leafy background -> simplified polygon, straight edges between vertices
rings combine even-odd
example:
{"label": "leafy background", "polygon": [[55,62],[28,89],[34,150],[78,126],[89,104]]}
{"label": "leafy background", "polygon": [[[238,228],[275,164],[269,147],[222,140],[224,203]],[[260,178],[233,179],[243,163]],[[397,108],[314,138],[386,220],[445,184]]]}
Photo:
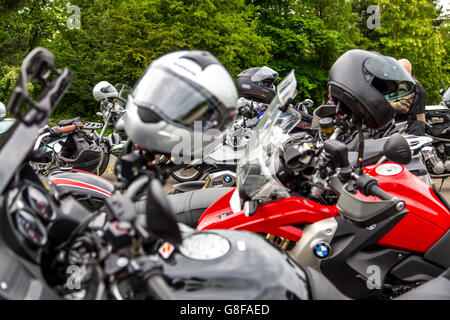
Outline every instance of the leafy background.
{"label": "leafy background", "polygon": [[[427,104],[437,104],[440,98],[439,91],[443,83],[450,85],[450,17],[444,14],[438,2],[430,0],[296,0],[73,0],[33,0],[29,1],[0,0],[0,101],[6,102],[16,79],[21,62],[28,52],[36,46],[48,47],[56,56],[58,66],[68,66],[76,76],[71,88],[55,111],[57,118],[80,116],[87,120],[94,117],[99,106],[92,96],[92,88],[99,81],[106,80],[112,83],[123,83],[132,86],[152,60],[167,52],[184,49],[199,49],[211,51],[228,69],[233,76],[249,67],[267,65],[278,71],[283,76],[291,69],[295,69],[298,82],[299,99],[312,98],[318,105],[326,100],[326,83],[329,69],[338,56],[350,48],[368,49],[398,58],[407,58],[413,63],[413,73],[427,90]],[[367,26],[367,7],[377,3],[381,9],[380,28],[371,30]],[[81,29],[69,29],[67,22],[73,12],[67,10],[72,4],[81,8]]]}

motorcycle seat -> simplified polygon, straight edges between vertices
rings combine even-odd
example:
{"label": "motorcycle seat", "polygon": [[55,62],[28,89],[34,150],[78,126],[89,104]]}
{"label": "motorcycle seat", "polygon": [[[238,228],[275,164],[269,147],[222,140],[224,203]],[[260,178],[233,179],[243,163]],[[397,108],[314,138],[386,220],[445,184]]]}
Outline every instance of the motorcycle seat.
{"label": "motorcycle seat", "polygon": [[[196,227],[200,218],[204,211],[216,201],[231,190],[234,188],[221,187],[219,188],[209,188],[176,194],[168,195],[169,202],[170,202],[177,221],[192,227]],[[142,208],[139,207],[143,204],[137,203],[137,212],[141,212]]]}
{"label": "motorcycle seat", "polygon": [[58,126],[62,127],[64,126],[71,125],[78,122],[82,122],[80,117],[77,117],[69,119],[64,119],[60,121],[59,120]]}
{"label": "motorcycle seat", "polygon": [[438,277],[429,281],[395,299],[398,300],[450,300],[450,268],[443,273]]}

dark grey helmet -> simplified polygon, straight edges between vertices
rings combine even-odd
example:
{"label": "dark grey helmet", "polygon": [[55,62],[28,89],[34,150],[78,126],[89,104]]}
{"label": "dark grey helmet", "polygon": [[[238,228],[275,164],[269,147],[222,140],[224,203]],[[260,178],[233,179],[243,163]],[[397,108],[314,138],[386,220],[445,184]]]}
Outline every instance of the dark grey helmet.
{"label": "dark grey helmet", "polygon": [[410,94],[414,90],[415,82],[408,73],[396,59],[373,52],[356,49],[348,51],[338,58],[330,70],[329,75],[328,86],[333,99],[340,102],[342,108],[350,113],[360,122],[364,122],[367,126],[377,129],[383,127],[392,120],[395,115],[395,111],[391,106],[389,102]]}

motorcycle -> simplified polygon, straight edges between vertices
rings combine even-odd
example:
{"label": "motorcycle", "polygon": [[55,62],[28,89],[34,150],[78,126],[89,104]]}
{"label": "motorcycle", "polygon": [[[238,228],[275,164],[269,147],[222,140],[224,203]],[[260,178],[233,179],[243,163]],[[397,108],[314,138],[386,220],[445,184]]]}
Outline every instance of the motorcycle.
{"label": "motorcycle", "polygon": [[[257,102],[241,97],[237,103],[237,118],[230,127],[225,136],[222,143],[211,145],[205,153],[204,159],[199,159],[188,165],[183,164],[174,166],[170,174],[173,178],[182,183],[174,185],[174,193],[183,192],[204,188],[223,186],[233,186],[235,183],[235,169],[238,161],[242,154],[243,150],[251,135],[253,129],[262,115],[267,106],[266,104]],[[194,181],[206,175],[206,179],[202,181]]]}
{"label": "motorcycle", "polygon": [[[127,94],[131,91],[131,88],[122,84],[118,84],[114,90],[116,90],[116,98],[109,101],[106,99],[101,100],[101,111],[97,114],[104,118],[104,123],[94,122],[82,122],[80,117],[62,120],[56,125],[51,126],[46,125],[40,130],[40,134],[36,140],[34,150],[41,152],[43,154],[41,162],[34,162],[33,167],[41,174],[48,175],[57,170],[63,169],[67,167],[98,174],[100,176],[104,173],[109,163],[110,154],[120,155],[126,136],[124,132],[122,118],[126,101]],[[112,123],[115,127],[114,132],[106,137],[104,135],[107,129]],[[97,132],[101,129],[100,133]]]}
{"label": "motorcycle", "polygon": [[[104,123],[100,133],[94,132],[95,137],[99,145],[106,144],[107,148],[107,153],[115,155],[116,157],[120,157],[127,138],[124,128],[123,121],[126,103],[128,96],[131,92],[132,88],[123,84],[116,84],[113,88],[113,96],[109,96],[103,95],[95,97],[100,103],[101,112],[96,112],[97,116],[103,118]],[[111,124],[115,130],[105,138],[106,131]],[[104,87],[101,85],[105,83],[108,85],[104,80],[95,86]]]}
{"label": "motorcycle", "polygon": [[[235,186],[236,182],[235,168],[228,171],[217,171],[212,175],[213,183],[200,181],[178,184],[173,186],[177,192],[170,192],[169,198],[176,214],[178,220],[192,227],[196,227],[201,216],[205,210]],[[411,160],[405,164],[406,169],[414,174],[430,186],[435,187],[427,170],[424,157],[426,151],[431,147],[432,139],[428,137],[420,137],[404,134],[406,127],[406,122],[397,123],[393,120],[384,130],[365,134],[365,146],[361,164],[365,166],[382,163],[388,161],[383,152],[383,146],[389,139],[390,135],[397,133],[402,133],[406,139],[412,152]],[[322,105],[315,110],[312,117],[305,120],[305,106],[310,108],[311,104],[308,99],[294,107],[300,114],[298,123],[289,130],[289,135],[294,136],[303,132],[311,135],[323,142],[329,138],[334,127],[332,117],[336,117],[336,105]],[[349,157],[352,163],[356,163],[358,156],[358,143],[358,134],[347,129],[347,133],[339,138],[349,147]],[[228,176],[232,176],[228,183],[223,182]],[[309,127],[305,129],[305,123],[309,123]],[[279,117],[286,117],[282,113]],[[241,149],[241,155],[245,152]]]}
{"label": "motorcycle", "polygon": [[[364,167],[358,161],[351,163],[347,146],[336,139],[343,130],[337,126],[326,141],[317,140],[306,134],[291,138],[287,134],[296,123],[298,116],[292,109],[284,109],[289,92],[276,97],[257,127],[258,136],[252,136],[244,156],[238,166],[238,186],[224,195],[204,212],[199,221],[197,231],[217,229],[245,230],[263,234],[267,239],[287,252],[299,265],[312,267],[324,274],[345,294],[352,298],[390,298],[395,297],[437,276],[450,266],[450,261],[447,254],[450,236],[450,207],[438,191],[408,171],[402,164],[410,161],[412,155],[408,142],[399,134],[391,136],[384,144],[384,155],[393,161]],[[281,108],[290,116],[289,120],[280,118]],[[295,78],[290,76],[291,94],[294,89]]]}
{"label": "motorcycle", "polygon": [[94,173],[101,175],[105,170],[109,160],[109,155],[105,152],[103,148],[97,145],[92,137],[93,132],[101,128],[102,124],[94,122],[81,122],[80,117],[62,120],[56,125],[52,126],[46,125],[39,130],[39,135],[34,144],[34,150],[42,155],[39,162],[35,161],[32,164],[36,171],[41,174],[48,175],[62,167],[69,167]]}
{"label": "motorcycle", "polygon": [[450,89],[445,92],[443,88],[440,91],[443,96],[439,105],[430,105],[425,107],[425,113],[427,125],[426,126],[426,134],[433,139],[432,147],[427,150],[425,154],[426,162],[430,175],[434,178],[442,178],[442,184],[444,179],[450,176],[450,128]]}
{"label": "motorcycle", "polygon": [[[18,86],[14,89],[8,108],[18,119],[0,142],[0,200],[3,204],[0,211],[1,232],[0,237],[0,254],[5,268],[0,268],[0,297],[4,299],[244,299],[347,299],[328,280],[312,269],[302,269],[283,252],[263,239],[251,233],[226,230],[200,232],[178,225],[171,214],[169,205],[158,180],[147,175],[128,176],[126,171],[122,174],[130,183],[124,195],[116,190],[105,202],[104,208],[95,212],[90,211],[69,195],[63,195],[43,176],[38,175],[28,163],[40,155],[31,151],[34,139],[54,108],[70,85],[72,76],[68,69],[58,70],[53,66],[54,56],[46,49],[36,48],[24,60]],[[143,187],[147,189],[146,214],[138,216],[133,209],[133,202]],[[29,97],[26,86],[29,81],[42,81],[45,87],[43,95],[35,102]],[[436,295],[435,285],[447,284],[446,274],[427,283]],[[428,294],[426,288],[410,298]],[[48,77],[52,72],[55,76],[48,82]],[[19,142],[22,148],[14,148]],[[31,106],[27,109],[24,102]]]}

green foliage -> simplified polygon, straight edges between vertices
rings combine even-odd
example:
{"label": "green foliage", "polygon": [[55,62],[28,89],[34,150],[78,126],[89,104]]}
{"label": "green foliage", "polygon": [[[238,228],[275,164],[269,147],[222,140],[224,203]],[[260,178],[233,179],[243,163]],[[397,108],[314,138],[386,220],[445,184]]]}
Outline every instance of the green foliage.
{"label": "green foliage", "polygon": [[273,57],[270,61],[270,66],[278,71],[283,75],[295,68],[298,84],[299,99],[311,98],[320,103],[324,101],[327,93],[326,84],[329,69],[334,61],[345,51],[356,46],[354,41],[359,38],[359,32],[355,26],[356,18],[353,14],[351,5],[345,0],[334,1],[330,0],[312,1],[284,0],[255,0],[249,2],[256,6],[260,17],[259,22],[259,33],[270,38],[275,45],[272,51]]}
{"label": "green foliage", "polygon": [[434,22],[438,17],[434,4],[427,0],[404,1],[402,0],[380,0],[381,12],[381,28],[375,30],[379,37],[379,42],[377,47],[378,51],[396,58],[406,58],[411,61],[413,68],[412,72],[423,85],[427,93],[427,103],[433,102],[437,103],[439,99],[438,91],[441,83],[446,77],[443,72],[442,64],[443,58],[446,54],[442,37],[439,31],[433,27]]}

